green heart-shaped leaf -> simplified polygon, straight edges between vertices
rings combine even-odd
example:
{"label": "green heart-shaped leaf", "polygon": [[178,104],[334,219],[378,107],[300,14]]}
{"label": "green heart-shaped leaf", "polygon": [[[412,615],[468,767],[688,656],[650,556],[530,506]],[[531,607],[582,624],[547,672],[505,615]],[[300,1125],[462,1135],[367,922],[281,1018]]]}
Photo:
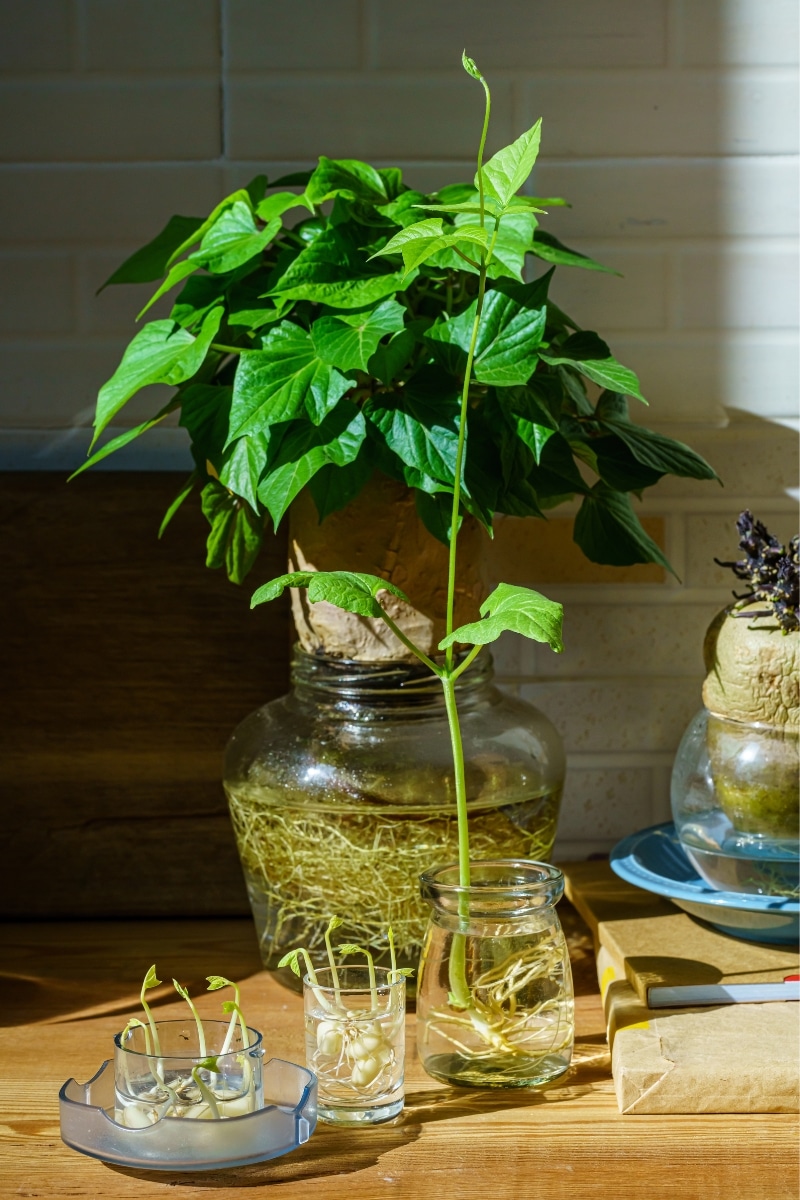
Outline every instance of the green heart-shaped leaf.
{"label": "green heart-shaped leaf", "polygon": [[262,350],[242,355],[237,366],[231,408],[229,442],[243,435],[264,430],[273,424],[294,418],[304,411],[314,423],[320,423],[352,385],[340,372],[320,360],[310,334],[293,322],[284,320],[262,338]]}
{"label": "green heart-shaped leaf", "polygon": [[222,320],[223,308],[217,307],[207,315],[196,338],[169,319],[148,323],[129,344],[115,373],[101,389],[97,401],[93,446],[102,431],[130,398],[143,387],[151,384],[162,383],[175,386],[193,376],[200,368]]}
{"label": "green heart-shaped leaf", "polygon": [[343,571],[327,572],[304,571],[291,573],[274,579],[257,590],[251,600],[251,608],[275,599],[288,587],[307,587],[310,602],[326,601],[345,611],[361,616],[380,618],[384,613],[376,598],[378,593],[385,590],[404,600],[409,601],[402,591],[390,582],[370,574]]}
{"label": "green heart-shaped leaf", "polygon": [[195,234],[204,223],[203,218],[176,216],[171,217],[164,229],[151,241],[128,258],[121,265],[98,289],[98,293],[109,285],[150,282],[162,278],[166,271],[170,257],[187,239]]}
{"label": "green heart-shaped leaf", "polygon": [[574,539],[590,561],[618,566],[647,562],[656,562],[675,574],[662,550],[645,531],[634,512],[629,495],[614,490],[601,481],[585,495],[574,523]]}
{"label": "green heart-shaped leaf", "polygon": [[362,413],[347,401],[342,401],[319,426],[303,420],[288,422],[271,443],[268,467],[258,487],[258,498],[269,512],[276,528],[291,503],[299,493],[324,466],[332,464],[338,467],[345,466],[356,459],[366,436],[366,424]]}
{"label": "green heart-shaped leaf", "polygon": [[[495,199],[501,206],[505,207],[530,176],[538,154],[541,132],[541,118],[533,127],[524,133],[510,145],[497,152],[482,168],[483,185],[487,195]],[[478,175],[476,174],[474,187],[478,187]]]}
{"label": "green heart-shaped leaf", "polygon": [[318,318],[310,329],[312,343],[321,361],[342,371],[357,369],[367,372],[369,360],[377,349],[382,338],[403,328],[405,307],[390,298],[365,313],[331,315]]}
{"label": "green heart-shaped leaf", "polygon": [[532,589],[501,583],[482,604],[480,609],[483,619],[460,627],[439,643],[439,649],[445,649],[457,642],[475,645],[483,645],[493,642],[505,631],[517,632],[530,639],[548,644],[557,654],[563,650],[562,634],[563,606],[548,599]]}
{"label": "green heart-shaped leaf", "polygon": [[553,347],[540,355],[543,361],[551,365],[568,365],[594,382],[612,391],[632,396],[647,405],[646,399],[641,393],[638,379],[634,372],[620,364],[612,355],[606,343],[594,333],[585,331],[572,334],[560,347]]}

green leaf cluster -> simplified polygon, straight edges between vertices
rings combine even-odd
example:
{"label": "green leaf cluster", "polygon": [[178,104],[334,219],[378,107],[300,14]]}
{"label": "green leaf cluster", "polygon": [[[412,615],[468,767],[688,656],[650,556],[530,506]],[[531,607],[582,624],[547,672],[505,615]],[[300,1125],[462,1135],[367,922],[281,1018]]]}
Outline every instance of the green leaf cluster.
{"label": "green leaf cluster", "polygon": [[[515,632],[534,640],[548,644],[557,654],[563,650],[562,631],[563,605],[548,599],[532,589],[500,583],[480,607],[482,620],[459,627],[439,642],[439,649],[443,650],[458,643],[479,647],[495,641],[505,631]],[[309,602],[314,603],[323,601],[360,616],[382,619],[397,630],[378,599],[379,592],[387,591],[406,601],[408,597],[392,583],[374,575],[344,571],[299,571],[277,577],[258,589],[252,596],[251,608],[274,600],[288,587],[307,589]],[[417,650],[417,656],[429,663],[436,674],[447,674],[447,670],[431,662]],[[342,952],[349,948],[339,946]]]}
{"label": "green leaf cluster", "polygon": [[[98,398],[90,467],[176,411],[190,438],[195,471],[166,515],[162,530],[197,484],[208,523],[207,563],[239,583],[254,565],[268,525],[277,526],[299,492],[308,487],[322,519],[352,501],[375,470],[415,488],[421,517],[435,537],[449,542],[458,444],[458,415],[482,266],[487,283],[470,387],[464,463],[460,482],[461,508],[491,529],[495,513],[540,517],[566,499],[581,497],[574,537],[589,558],[602,563],[664,562],[662,553],[644,532],[630,498],[668,474],[714,479],[714,471],[690,449],[629,419],[627,397],[645,403],[636,374],[618,361],[599,334],[581,329],[552,299],[556,269],[607,269],[539,228],[541,212],[564,201],[523,195],[539,150],[540,122],[481,166],[473,181],[424,194],[406,185],[398,169],[322,157],[313,170],[270,182],[262,175],[223,200],[207,218],[178,216],[113,274],[107,284],[156,283],[142,318],[156,300],[172,295],[171,315],[143,323]],[[149,420],[96,445],[130,398],[154,384],[171,385],[175,393]]]}

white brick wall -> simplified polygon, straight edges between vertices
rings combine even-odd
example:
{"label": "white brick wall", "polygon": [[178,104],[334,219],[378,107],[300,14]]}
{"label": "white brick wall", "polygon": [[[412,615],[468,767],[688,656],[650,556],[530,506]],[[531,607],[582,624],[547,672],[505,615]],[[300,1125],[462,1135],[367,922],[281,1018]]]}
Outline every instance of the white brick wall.
{"label": "white brick wall", "polygon": [[[493,82],[493,145],[497,147],[541,114],[545,136],[534,188],[572,200],[548,220],[553,233],[624,272],[625,279],[572,273],[559,281],[560,302],[585,324],[606,333],[619,356],[639,371],[652,406],[643,419],[696,447],[714,463],[727,486],[669,479],[648,495],[642,511],[664,519],[668,550],[682,583],[546,585],[567,606],[565,654],[558,658],[531,644],[500,645],[496,661],[503,680],[546,707],[566,737],[571,766],[559,850],[577,854],[606,848],[623,833],[666,816],[669,769],[680,729],[699,700],[702,630],[731,587],[712,559],[734,553],[733,518],[747,504],[787,538],[796,526],[797,322],[797,0],[521,0],[298,0],[0,0],[0,466],[65,469],[82,458],[94,395],[115,364],[141,300],[137,288],[93,294],[114,265],[159,229],[171,213],[204,214],[220,196],[262,169],[274,176],[310,164],[318,154],[361,156],[404,168],[410,181],[427,189],[470,176],[482,95],[459,69],[464,44]],[[126,466],[181,466],[187,459],[181,432],[165,429],[125,452]],[[514,535],[499,537],[489,556],[492,572],[536,585],[536,563],[520,566],[502,548],[514,544]],[[131,423],[161,403],[154,393],[124,415]]]}

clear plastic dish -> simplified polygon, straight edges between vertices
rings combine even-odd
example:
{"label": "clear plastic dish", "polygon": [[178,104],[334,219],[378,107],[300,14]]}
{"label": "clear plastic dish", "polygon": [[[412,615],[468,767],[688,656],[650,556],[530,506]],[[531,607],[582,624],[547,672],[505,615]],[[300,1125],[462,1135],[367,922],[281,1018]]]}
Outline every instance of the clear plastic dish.
{"label": "clear plastic dish", "polygon": [[254,1112],[221,1120],[189,1120],[166,1116],[143,1128],[129,1128],[115,1122],[115,1085],[113,1065],[108,1059],[85,1085],[71,1078],[62,1087],[59,1094],[61,1137],[72,1149],[108,1162],[133,1168],[168,1171],[199,1171],[242,1166],[282,1156],[308,1141],[317,1124],[317,1082],[314,1074],[301,1066],[274,1058],[263,1064],[264,1107]]}

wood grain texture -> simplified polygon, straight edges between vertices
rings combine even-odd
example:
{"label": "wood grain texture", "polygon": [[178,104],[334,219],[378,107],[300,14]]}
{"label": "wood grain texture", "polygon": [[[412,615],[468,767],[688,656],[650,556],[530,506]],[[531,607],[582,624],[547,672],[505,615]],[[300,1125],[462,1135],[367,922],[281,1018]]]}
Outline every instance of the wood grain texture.
{"label": "wood grain texture", "polygon": [[285,538],[272,537],[249,582],[238,588],[204,565],[207,526],[195,498],[184,505],[160,542],[156,537],[161,518],[184,479],[176,474],[104,473],[84,476],[68,485],[62,474],[0,474],[0,514],[5,566],[0,615],[4,663],[0,721],[0,786],[8,853],[0,879],[0,914],[14,918],[230,915],[249,912],[220,778],[223,749],[236,724],[253,709],[287,691],[289,643],[288,601],[249,612],[249,596],[257,584],[285,569]]}
{"label": "wood grain texture", "polygon": [[[164,978],[176,975],[197,995],[212,970],[242,981],[242,1004],[250,1022],[263,1030],[269,1053],[302,1062],[302,1002],[261,969],[252,924],[245,920],[16,924],[4,930],[3,1008],[10,1026],[0,1032],[0,1058],[5,1085],[0,1091],[0,1195],[79,1200],[155,1200],[175,1188],[188,1200],[213,1194],[223,1200],[243,1194],[301,1200],[379,1199],[399,1195],[416,1200],[445,1195],[449,1200],[595,1200],[599,1196],[633,1200],[797,1200],[797,1122],[792,1116],[623,1117],[618,1113],[609,1071],[603,1016],[586,935],[581,937],[567,908],[564,915],[572,946],[576,978],[577,1041],[574,1066],[563,1079],[542,1092],[456,1089],[437,1084],[423,1073],[414,1049],[414,1016],[409,1014],[406,1110],[396,1123],[374,1129],[343,1131],[321,1125],[307,1145],[279,1160],[236,1170],[206,1173],[155,1174],[112,1167],[72,1152],[60,1142],[56,1091],[69,1075],[85,1081],[110,1053],[111,1037],[137,1009],[140,979],[153,960]],[[182,1004],[165,987],[155,994],[158,1017],[182,1016]],[[205,994],[198,1003],[204,1015],[217,1015],[217,1000]]]}

